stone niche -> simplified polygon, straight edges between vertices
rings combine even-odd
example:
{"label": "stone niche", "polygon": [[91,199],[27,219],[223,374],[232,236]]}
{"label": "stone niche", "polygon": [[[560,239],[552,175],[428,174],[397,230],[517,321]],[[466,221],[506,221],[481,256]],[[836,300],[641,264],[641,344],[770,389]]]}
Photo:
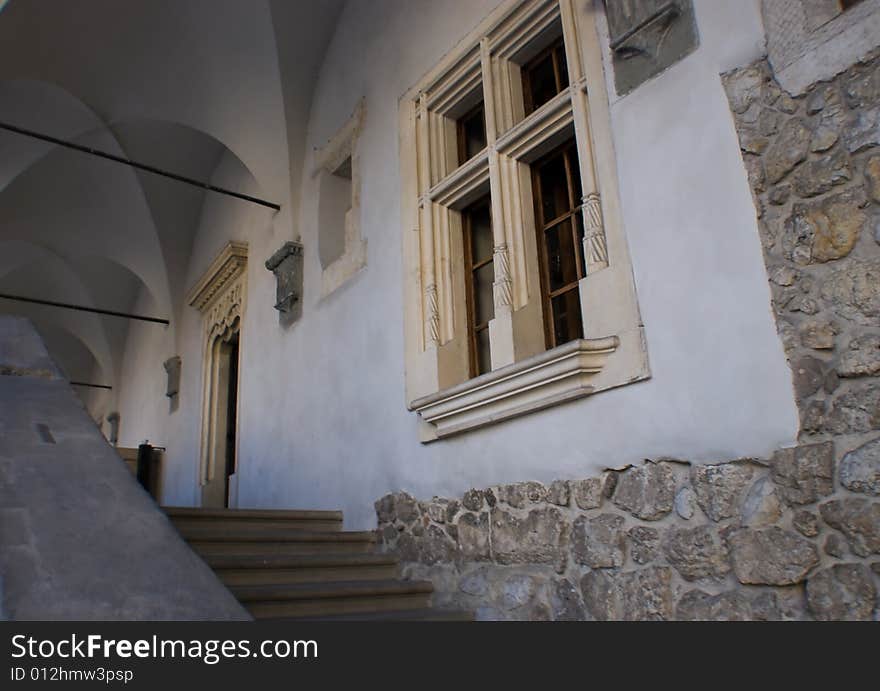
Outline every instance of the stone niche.
{"label": "stone niche", "polygon": [[420,501],[401,491],[376,501],[379,540],[386,550],[399,554],[406,576],[433,580],[435,606],[469,609],[481,620],[866,620],[880,618],[880,437],[836,463],[834,443],[824,442],[782,449],[768,459],[745,459],[710,465],[665,460],[606,472],[598,477],[549,483],[527,482],[469,490],[461,496]]}
{"label": "stone niche", "polygon": [[673,65],[698,47],[699,41],[692,0],[605,0],[606,12],[609,29],[616,90],[621,95],[628,93],[649,79]]}
{"label": "stone niche", "polygon": [[274,306],[279,313],[279,323],[283,326],[287,326],[298,320],[301,315],[302,307],[301,301],[303,281],[303,246],[299,243],[287,241],[265,263],[266,268],[274,273],[276,280],[276,302]]}

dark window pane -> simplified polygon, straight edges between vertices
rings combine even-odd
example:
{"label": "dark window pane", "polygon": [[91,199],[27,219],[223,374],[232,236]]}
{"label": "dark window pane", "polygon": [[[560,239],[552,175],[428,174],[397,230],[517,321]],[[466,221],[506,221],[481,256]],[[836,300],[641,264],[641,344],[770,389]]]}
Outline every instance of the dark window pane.
{"label": "dark window pane", "polygon": [[532,112],[551,100],[558,92],[553,64],[553,58],[551,53],[547,53],[527,67],[526,76],[526,84],[529,94],[527,110]]}
{"label": "dark window pane", "polygon": [[555,291],[579,279],[575,254],[577,249],[574,245],[571,229],[571,221],[567,219],[545,231],[545,238],[548,266],[549,287],[551,292]]}
{"label": "dark window pane", "polygon": [[561,345],[575,339],[582,337],[583,331],[580,310],[580,304],[577,286],[575,288],[552,299],[552,311],[555,345]]}
{"label": "dark window pane", "polygon": [[477,375],[491,371],[491,359],[489,335],[489,331],[487,327],[476,334],[477,363]]}
{"label": "dark window pane", "polygon": [[471,213],[470,219],[471,227],[471,246],[472,260],[474,264],[478,264],[484,261],[492,258],[494,242],[492,233],[491,214],[489,204],[476,208]]}
{"label": "dark window pane", "polygon": [[459,121],[459,164],[461,165],[472,158],[486,147],[487,143],[485,125],[484,109],[482,103]]}
{"label": "dark window pane", "polygon": [[576,251],[579,257],[581,269],[581,272],[578,278],[583,278],[586,271],[586,264],[584,254],[584,226],[582,213],[578,212],[573,217],[576,225],[577,237]]}
{"label": "dark window pane", "polygon": [[560,79],[560,86],[559,91],[560,91],[569,86],[569,78],[565,53],[564,46],[561,44],[554,49],[555,56]]}
{"label": "dark window pane", "polygon": [[522,68],[524,104],[526,116],[530,114],[551,100],[564,89],[568,87],[569,81],[563,40],[561,37],[552,44],[546,48]]}
{"label": "dark window pane", "polygon": [[486,323],[494,317],[493,287],[494,277],[494,264],[491,262],[473,272],[474,288],[474,321],[475,325],[480,325]]}
{"label": "dark window pane", "polygon": [[570,163],[570,173],[572,181],[573,204],[572,209],[580,206],[583,193],[582,189],[580,173],[580,168],[577,155],[574,146],[568,150],[568,155]]}
{"label": "dark window pane", "polygon": [[541,202],[542,214],[541,225],[545,225],[569,210],[568,186],[563,156],[559,155],[551,159],[540,168],[539,174],[541,189]]}

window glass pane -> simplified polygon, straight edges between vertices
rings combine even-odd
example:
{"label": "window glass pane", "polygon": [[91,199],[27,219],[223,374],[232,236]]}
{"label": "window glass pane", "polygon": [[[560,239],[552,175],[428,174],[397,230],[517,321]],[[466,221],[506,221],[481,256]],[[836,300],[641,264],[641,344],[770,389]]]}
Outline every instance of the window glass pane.
{"label": "window glass pane", "polygon": [[569,210],[568,184],[565,169],[565,164],[562,154],[551,159],[540,168],[539,174],[541,190],[542,225],[546,224]]}
{"label": "window glass pane", "polygon": [[586,264],[584,254],[584,229],[583,216],[581,212],[577,212],[573,217],[576,225],[577,239],[576,251],[579,256],[581,269],[581,274],[578,278],[583,278],[586,272]]}
{"label": "window glass pane", "polygon": [[473,272],[474,287],[473,291],[475,303],[474,308],[474,319],[475,325],[480,325],[486,323],[494,317],[493,287],[494,277],[494,263],[490,262]]}
{"label": "window glass pane", "polygon": [[574,245],[571,229],[571,219],[567,219],[545,231],[545,238],[548,266],[549,287],[551,292],[559,289],[579,279],[575,254],[577,249]]}
{"label": "window glass pane", "polygon": [[472,260],[474,264],[478,264],[484,261],[492,258],[494,242],[492,233],[491,214],[490,208],[488,204],[484,206],[474,208],[470,215],[471,231],[471,244]]}
{"label": "window glass pane", "polygon": [[579,162],[574,145],[568,149],[569,167],[572,182],[573,204],[572,208],[575,208],[581,204],[581,199],[583,192],[581,182]]}
{"label": "window glass pane", "polygon": [[476,335],[477,361],[477,375],[491,371],[491,360],[489,334],[488,328],[479,331]]}
{"label": "window glass pane", "polygon": [[528,66],[526,74],[526,85],[530,92],[531,108],[529,112],[533,112],[552,99],[558,92],[551,53],[547,53],[535,62]]}
{"label": "window glass pane", "polygon": [[555,49],[555,55],[560,78],[561,82],[559,91],[561,91],[569,86],[569,78],[565,53],[564,45],[560,44]]}
{"label": "window glass pane", "polygon": [[463,118],[460,122],[459,136],[461,141],[459,142],[460,158],[459,165],[472,158],[486,147],[487,143],[485,126],[484,109],[482,103]]}
{"label": "window glass pane", "polygon": [[554,337],[557,346],[578,338],[582,338],[583,333],[578,290],[576,286],[575,288],[552,299],[552,310]]}

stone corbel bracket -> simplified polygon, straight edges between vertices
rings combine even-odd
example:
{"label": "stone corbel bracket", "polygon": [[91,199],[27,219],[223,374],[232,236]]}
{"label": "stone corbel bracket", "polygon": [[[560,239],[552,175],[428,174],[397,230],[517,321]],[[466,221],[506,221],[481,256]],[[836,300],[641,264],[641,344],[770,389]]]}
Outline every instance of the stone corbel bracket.
{"label": "stone corbel bracket", "polygon": [[674,64],[697,48],[699,41],[692,0],[643,0],[637,3],[626,0],[605,0],[617,94],[624,95]]}
{"label": "stone corbel bracket", "polygon": [[416,400],[410,405],[430,427],[421,441],[428,442],[511,418],[589,395],[594,392],[593,380],[603,369],[608,359],[617,349],[620,343],[616,336],[598,339],[579,339],[524,360],[490,372],[443,391]]}
{"label": "stone corbel bracket", "polygon": [[181,372],[181,366],[182,362],[180,356],[173,356],[164,362],[163,366],[166,372],[167,377],[166,386],[166,397],[173,398],[179,393],[179,389]]}
{"label": "stone corbel bracket", "polygon": [[283,325],[291,324],[298,319],[301,313],[301,300],[303,280],[303,246],[299,243],[287,241],[265,263],[266,268],[274,273],[276,280],[276,302],[274,306],[279,312],[279,322]]}

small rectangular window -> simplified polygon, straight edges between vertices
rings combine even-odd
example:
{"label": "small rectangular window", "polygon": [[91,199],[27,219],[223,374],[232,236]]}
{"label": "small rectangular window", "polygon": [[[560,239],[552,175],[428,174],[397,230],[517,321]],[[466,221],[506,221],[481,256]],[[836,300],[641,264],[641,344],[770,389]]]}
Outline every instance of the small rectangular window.
{"label": "small rectangular window", "polygon": [[561,36],[560,38],[544,49],[522,67],[523,92],[525,115],[530,114],[552,99],[569,85],[569,80],[563,40]]}
{"label": "small rectangular window", "polygon": [[493,293],[494,273],[493,250],[494,246],[490,198],[485,196],[472,204],[462,211],[463,239],[465,258],[465,277],[466,285],[470,365],[470,376],[473,377],[491,371],[491,361],[489,339],[489,323],[494,317],[494,302]]}
{"label": "small rectangular window", "polygon": [[579,282],[585,275],[585,263],[583,251],[584,232],[580,206],[581,187],[576,150],[574,140],[570,140],[532,165],[532,169],[539,251],[541,262],[541,279],[544,309],[546,347],[552,348],[584,336],[579,295]]}
{"label": "small rectangular window", "polygon": [[457,121],[458,155],[458,164],[462,165],[486,148],[487,144],[485,121],[484,104],[480,102]]}

